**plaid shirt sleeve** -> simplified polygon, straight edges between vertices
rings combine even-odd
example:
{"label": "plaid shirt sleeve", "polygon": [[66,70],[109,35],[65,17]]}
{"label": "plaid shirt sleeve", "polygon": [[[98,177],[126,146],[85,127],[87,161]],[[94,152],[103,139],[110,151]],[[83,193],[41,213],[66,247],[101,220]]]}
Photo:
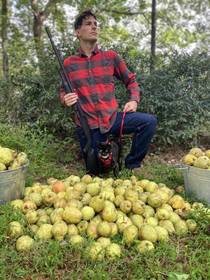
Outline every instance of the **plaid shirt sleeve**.
{"label": "plaid shirt sleeve", "polygon": [[130,94],[130,101],[136,101],[138,104],[140,101],[140,88],[137,82],[136,81],[136,74],[130,72],[127,67],[123,59],[115,52],[113,52],[114,54],[114,74],[116,78],[122,81],[125,85],[129,94]]}

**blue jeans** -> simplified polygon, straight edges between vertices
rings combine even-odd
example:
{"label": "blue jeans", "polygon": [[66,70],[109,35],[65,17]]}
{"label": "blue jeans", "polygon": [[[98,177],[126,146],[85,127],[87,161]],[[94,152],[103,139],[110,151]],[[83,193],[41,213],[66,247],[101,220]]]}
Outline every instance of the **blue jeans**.
{"label": "blue jeans", "polygon": [[[129,169],[137,168],[141,166],[142,161],[146,155],[149,148],[149,145],[153,136],[155,132],[157,123],[157,119],[155,115],[148,114],[139,112],[127,112],[125,116],[123,128],[123,134],[133,134],[133,138],[131,148],[129,153],[125,159],[125,167]],[[92,146],[97,156],[97,143],[106,141],[109,135],[119,136],[123,113],[118,111],[116,119],[114,123],[109,132],[105,134],[101,134],[99,129],[92,129],[91,132]],[[86,138],[84,134],[83,129],[79,127],[77,127],[76,131],[79,138],[81,150],[85,147],[86,142]]]}

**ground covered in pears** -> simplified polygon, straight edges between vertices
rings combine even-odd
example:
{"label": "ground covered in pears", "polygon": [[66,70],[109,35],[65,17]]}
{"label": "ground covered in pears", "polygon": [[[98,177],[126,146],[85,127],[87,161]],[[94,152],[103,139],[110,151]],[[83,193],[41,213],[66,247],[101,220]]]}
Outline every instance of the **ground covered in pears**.
{"label": "ground covered in pears", "polygon": [[184,191],[182,174],[173,166],[181,163],[188,151],[179,150],[176,155],[172,150],[159,156],[158,152],[149,154],[145,160],[142,172],[138,177],[123,169],[118,179],[112,178],[112,174],[107,174],[104,178],[92,177],[81,172],[71,172],[62,178],[52,176],[43,178],[27,183],[23,200],[15,200],[8,204],[0,206],[0,279],[100,279],[158,279],[180,280],[185,279],[210,279],[209,269],[210,251],[210,211],[206,203],[198,202],[194,198],[186,196]]}
{"label": "ground covered in pears", "polygon": [[[61,180],[51,177],[47,179],[45,183],[36,182],[26,188],[23,199],[14,200],[7,206],[4,224],[4,234],[1,238],[1,242],[7,240],[6,248],[12,248],[13,255],[7,256],[7,261],[17,265],[19,258],[24,258],[18,271],[14,273],[11,279],[18,279],[18,274],[23,276],[27,279],[121,279],[122,275],[128,279],[180,279],[208,279],[208,269],[206,265],[208,261],[209,229],[210,212],[207,206],[201,202],[189,201],[184,197],[184,189],[181,185],[174,189],[162,182],[158,182],[148,179],[141,179],[132,175],[130,177],[114,179],[110,177],[104,179],[87,175],[81,176],[71,175]],[[207,254],[196,269],[191,270],[194,265],[201,257],[200,252],[202,247]],[[9,273],[5,265],[0,274],[5,275]],[[27,275],[30,266],[32,277]]]}

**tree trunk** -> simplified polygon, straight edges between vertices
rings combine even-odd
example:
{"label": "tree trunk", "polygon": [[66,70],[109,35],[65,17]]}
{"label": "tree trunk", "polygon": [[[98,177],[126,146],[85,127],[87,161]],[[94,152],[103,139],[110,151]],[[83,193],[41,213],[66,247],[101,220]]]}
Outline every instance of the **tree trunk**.
{"label": "tree trunk", "polygon": [[41,62],[44,54],[43,49],[43,43],[41,39],[42,35],[42,29],[44,21],[45,21],[51,12],[51,9],[58,3],[62,1],[60,0],[48,0],[48,1],[45,6],[45,7],[41,12],[39,9],[38,0],[31,0],[31,6],[34,16],[33,27],[33,31],[35,46],[37,55],[39,62]]}
{"label": "tree trunk", "polygon": [[45,19],[45,18],[42,12],[38,12],[40,13],[34,14],[33,29],[34,40],[37,56],[39,61],[42,58],[43,54],[43,44],[41,39],[42,33],[42,29],[43,23]]}
{"label": "tree trunk", "polygon": [[150,72],[154,71],[155,67],[156,50],[156,0],[152,0],[152,7],[151,24],[151,55],[150,68]]}
{"label": "tree trunk", "polygon": [[8,20],[8,13],[7,0],[2,0],[2,20],[1,29],[2,47],[2,58],[3,66],[2,71],[3,69],[3,75],[4,79],[8,80],[9,78],[9,63],[7,49],[7,38]]}

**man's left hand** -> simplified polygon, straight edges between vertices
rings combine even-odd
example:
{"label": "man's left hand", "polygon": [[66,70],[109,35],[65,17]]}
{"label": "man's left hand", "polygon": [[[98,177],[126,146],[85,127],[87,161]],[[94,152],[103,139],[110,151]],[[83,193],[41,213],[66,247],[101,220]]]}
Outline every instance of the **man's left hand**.
{"label": "man's left hand", "polygon": [[130,101],[126,103],[123,110],[125,113],[125,111],[128,112],[136,112],[137,108],[137,102],[135,101]]}

